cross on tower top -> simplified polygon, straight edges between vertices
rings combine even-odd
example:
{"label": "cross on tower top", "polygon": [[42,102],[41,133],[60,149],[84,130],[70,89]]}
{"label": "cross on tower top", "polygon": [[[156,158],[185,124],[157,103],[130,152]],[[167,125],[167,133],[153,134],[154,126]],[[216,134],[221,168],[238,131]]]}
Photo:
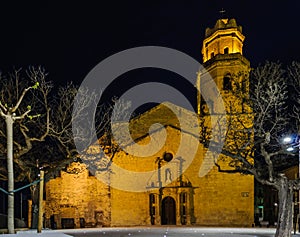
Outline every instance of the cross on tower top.
{"label": "cross on tower top", "polygon": [[224,17],[226,11],[222,8],[219,12],[221,16],[221,18],[225,18]]}

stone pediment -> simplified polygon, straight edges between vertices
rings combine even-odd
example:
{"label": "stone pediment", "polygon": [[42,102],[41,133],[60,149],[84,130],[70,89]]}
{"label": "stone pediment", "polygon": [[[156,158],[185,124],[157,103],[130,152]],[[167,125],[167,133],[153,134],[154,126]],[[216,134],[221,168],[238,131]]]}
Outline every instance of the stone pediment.
{"label": "stone pediment", "polygon": [[[173,104],[168,102],[163,103],[158,105],[138,116],[130,120],[129,123],[123,122],[113,123],[112,126],[115,135],[119,138],[121,138],[121,142],[123,146],[129,145],[133,141],[137,141],[142,139],[167,127],[175,129],[192,135],[198,137],[200,132],[199,125],[199,120],[197,114],[194,112]],[[129,129],[130,137],[126,134]]]}

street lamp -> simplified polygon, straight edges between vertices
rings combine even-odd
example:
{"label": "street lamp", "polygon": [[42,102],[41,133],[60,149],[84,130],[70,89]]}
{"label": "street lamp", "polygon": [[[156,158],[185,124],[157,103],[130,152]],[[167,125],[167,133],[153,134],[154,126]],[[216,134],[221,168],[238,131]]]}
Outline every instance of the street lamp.
{"label": "street lamp", "polygon": [[289,136],[284,138],[283,141],[283,143],[287,146],[286,151],[291,152],[295,150],[297,147],[298,149],[298,164],[299,168],[298,173],[298,178],[300,178],[300,136],[296,135],[298,136],[293,137]]}
{"label": "street lamp", "polygon": [[285,137],[283,140],[284,143],[288,143],[292,142],[293,139],[289,136],[290,137]]}
{"label": "street lamp", "polygon": [[290,152],[295,150],[294,149],[293,147],[292,147],[288,147],[286,150]]}
{"label": "street lamp", "polygon": [[[289,145],[291,145],[285,149],[289,152],[291,152],[295,150],[295,148],[298,148],[298,178],[300,178],[300,136],[298,135],[294,137],[288,136],[283,139],[284,144]],[[298,192],[298,212],[300,215],[300,189]],[[300,228],[298,231],[300,232]],[[299,226],[299,223],[298,224]]]}

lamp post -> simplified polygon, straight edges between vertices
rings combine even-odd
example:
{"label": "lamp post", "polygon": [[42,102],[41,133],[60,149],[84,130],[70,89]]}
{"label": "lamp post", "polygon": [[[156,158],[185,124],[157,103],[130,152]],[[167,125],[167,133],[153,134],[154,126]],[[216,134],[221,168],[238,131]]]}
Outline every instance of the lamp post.
{"label": "lamp post", "polygon": [[[283,141],[285,144],[289,144],[292,146],[289,146],[286,150],[290,152],[293,151],[294,151],[295,148],[298,147],[298,180],[300,177],[300,137],[298,134],[294,139],[290,136],[284,138]],[[298,205],[298,213],[296,214],[300,214],[300,190],[298,190],[298,201],[297,199]],[[298,223],[298,219],[297,217],[297,222],[299,227],[300,227],[300,223]],[[298,230],[300,233],[300,228]]]}

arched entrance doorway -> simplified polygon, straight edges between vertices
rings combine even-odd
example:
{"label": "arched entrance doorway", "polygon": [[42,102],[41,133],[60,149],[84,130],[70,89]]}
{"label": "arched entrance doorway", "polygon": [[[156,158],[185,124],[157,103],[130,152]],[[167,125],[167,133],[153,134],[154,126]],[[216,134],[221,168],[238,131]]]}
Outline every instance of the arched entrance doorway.
{"label": "arched entrance doorway", "polygon": [[176,225],[176,206],[175,201],[172,197],[168,196],[162,200],[162,211],[161,224],[164,225]]}

